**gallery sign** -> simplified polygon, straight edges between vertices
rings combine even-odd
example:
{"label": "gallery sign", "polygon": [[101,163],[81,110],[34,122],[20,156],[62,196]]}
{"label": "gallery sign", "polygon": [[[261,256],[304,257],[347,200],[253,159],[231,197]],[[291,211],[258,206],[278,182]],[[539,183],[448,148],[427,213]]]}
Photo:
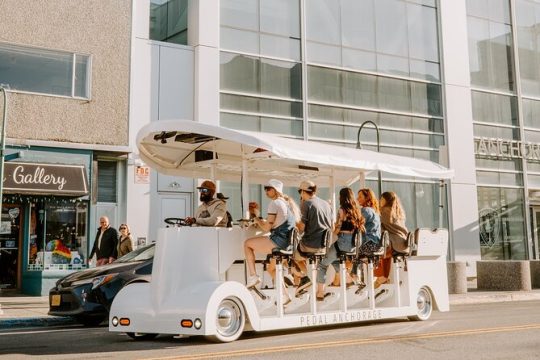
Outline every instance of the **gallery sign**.
{"label": "gallery sign", "polygon": [[489,138],[482,138],[474,138],[475,146],[475,153],[476,155],[500,158],[512,159],[513,158],[524,158],[528,160],[535,160],[540,161],[540,144],[531,142],[510,140]]}
{"label": "gallery sign", "polygon": [[85,167],[81,165],[51,164],[35,163],[10,162],[4,162],[4,179],[3,184],[5,193],[35,194],[68,195],[77,196],[82,196],[88,194],[88,184]]}

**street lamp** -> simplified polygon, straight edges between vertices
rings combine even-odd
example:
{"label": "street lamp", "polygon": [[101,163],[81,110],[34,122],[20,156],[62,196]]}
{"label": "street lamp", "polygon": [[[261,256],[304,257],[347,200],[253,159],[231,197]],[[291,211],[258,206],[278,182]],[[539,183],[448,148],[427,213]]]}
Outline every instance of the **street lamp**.
{"label": "street lamp", "polygon": [[[372,121],[369,120],[362,123],[358,130],[357,137],[357,146],[356,144],[357,149],[362,149],[360,138],[361,132],[364,126],[368,124],[369,124],[373,125],[376,131],[377,148],[377,152],[380,152],[380,135],[378,126]],[[382,194],[382,184],[381,171],[378,171],[378,196],[380,197]]]}

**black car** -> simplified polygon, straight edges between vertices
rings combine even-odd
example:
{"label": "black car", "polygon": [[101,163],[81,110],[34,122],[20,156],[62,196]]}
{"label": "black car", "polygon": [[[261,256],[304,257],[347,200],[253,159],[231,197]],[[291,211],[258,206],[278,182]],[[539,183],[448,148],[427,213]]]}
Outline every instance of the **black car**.
{"label": "black car", "polygon": [[78,271],[58,280],[55,287],[49,291],[49,315],[75,317],[77,321],[89,326],[97,325],[107,319],[112,302],[117,293],[127,284],[135,282],[149,282],[152,270],[155,243],[140,248],[129,253],[110,264],[95,268]]}

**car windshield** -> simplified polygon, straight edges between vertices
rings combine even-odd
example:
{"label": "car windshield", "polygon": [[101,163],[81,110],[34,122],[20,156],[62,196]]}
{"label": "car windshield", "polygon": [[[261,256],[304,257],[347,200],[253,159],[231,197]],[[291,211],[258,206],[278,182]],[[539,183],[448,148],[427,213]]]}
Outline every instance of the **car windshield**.
{"label": "car windshield", "polygon": [[117,260],[115,261],[124,263],[129,262],[144,261],[150,259],[152,259],[154,255],[155,245],[156,244],[151,244],[137,249],[123,256]]}

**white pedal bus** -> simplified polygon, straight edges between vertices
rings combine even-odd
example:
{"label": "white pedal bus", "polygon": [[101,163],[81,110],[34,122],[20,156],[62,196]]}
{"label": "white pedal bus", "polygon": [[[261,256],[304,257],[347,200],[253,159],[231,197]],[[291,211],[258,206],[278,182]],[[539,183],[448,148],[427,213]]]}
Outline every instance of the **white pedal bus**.
{"label": "white pedal bus", "polygon": [[[203,335],[213,340],[224,342],[234,341],[245,331],[262,331],[370,321],[404,316],[416,320],[427,320],[434,308],[444,312],[449,310],[446,263],[448,232],[444,229],[417,229],[410,234],[411,254],[395,254],[389,283],[375,289],[372,277],[373,265],[384,250],[367,259],[369,264],[361,266],[367,286],[359,292],[356,287],[346,288],[344,258],[354,258],[356,253],[343,254],[340,269],[341,287],[327,289],[333,293],[322,301],[316,301],[316,285],[297,298],[294,286],[283,290],[283,261],[277,261],[276,284],[268,289],[247,290],[243,246],[244,240],[257,234],[255,227],[235,225],[231,228],[176,226],[159,229],[150,283],[134,283],[123,288],[114,299],[110,312],[109,331],[126,333],[134,339],[149,339],[161,334],[194,336]],[[332,202],[336,205],[334,189],[364,181],[366,173],[380,171],[419,178],[448,179],[453,175],[452,171],[429,161],[279,137],[266,134],[233,130],[186,120],[154,121],[139,131],[137,142],[141,158],[159,173],[197,178],[240,182],[244,218],[248,218],[249,184],[263,184],[270,178],[280,179],[288,186],[297,186],[304,178],[314,181],[318,186],[330,188]],[[293,302],[283,307],[281,291],[288,291]],[[311,278],[315,280],[317,257],[310,259]],[[279,260],[291,258],[291,252],[277,252],[272,255]],[[181,219],[172,220],[181,226]]]}

